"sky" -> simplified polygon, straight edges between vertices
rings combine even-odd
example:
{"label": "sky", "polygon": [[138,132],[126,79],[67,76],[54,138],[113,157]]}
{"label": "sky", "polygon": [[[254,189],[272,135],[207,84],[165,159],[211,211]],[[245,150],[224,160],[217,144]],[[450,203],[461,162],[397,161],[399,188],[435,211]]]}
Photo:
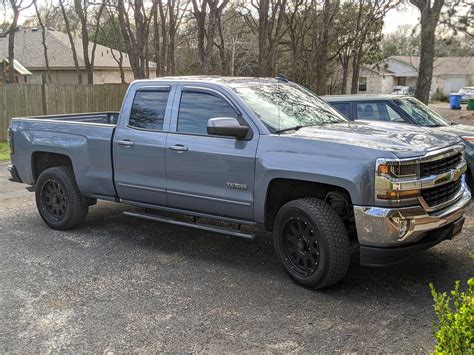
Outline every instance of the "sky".
{"label": "sky", "polygon": [[[386,34],[394,32],[398,26],[403,25],[409,25],[413,26],[417,24],[419,17],[419,10],[411,5],[407,4],[402,8],[398,8],[390,10],[387,14],[385,20],[383,31]],[[32,7],[22,13],[20,17],[20,23],[21,23],[31,16],[34,16],[34,8]]]}
{"label": "sky", "polygon": [[388,12],[385,18],[383,32],[386,34],[390,33],[395,32],[398,26],[403,25],[408,25],[413,26],[417,24],[419,20],[419,10],[411,5],[407,5],[403,8],[399,9],[393,9]]}

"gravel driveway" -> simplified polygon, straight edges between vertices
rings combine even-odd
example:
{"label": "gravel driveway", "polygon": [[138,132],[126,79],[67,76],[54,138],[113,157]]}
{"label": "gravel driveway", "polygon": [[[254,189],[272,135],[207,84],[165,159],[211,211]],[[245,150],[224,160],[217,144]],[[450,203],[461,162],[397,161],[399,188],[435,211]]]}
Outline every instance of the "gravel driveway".
{"label": "gravel driveway", "polygon": [[468,255],[474,250],[474,208],[470,206],[464,232],[454,240],[443,243],[400,265],[384,269],[358,267],[357,255],[353,255],[350,272],[342,282],[329,290],[312,291],[299,287],[287,277],[274,256],[270,236],[262,232],[255,241],[227,237],[123,216],[122,212],[130,207],[103,202],[91,208],[86,222],[81,228],[67,232],[53,231],[43,224],[36,211],[33,194],[26,191],[23,185],[7,182],[6,163],[0,163],[0,352],[96,352],[115,351],[232,352],[249,351],[286,352],[290,351],[349,352],[429,352],[434,346],[431,328],[434,317],[428,283],[433,281],[438,289],[449,290],[457,279],[464,281],[473,274],[474,262]]}

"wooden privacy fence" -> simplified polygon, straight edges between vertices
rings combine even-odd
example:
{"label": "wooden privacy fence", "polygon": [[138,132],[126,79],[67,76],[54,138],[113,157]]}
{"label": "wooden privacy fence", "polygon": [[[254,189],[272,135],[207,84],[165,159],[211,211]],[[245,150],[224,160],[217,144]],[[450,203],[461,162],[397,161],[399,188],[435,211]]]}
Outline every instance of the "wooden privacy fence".
{"label": "wooden privacy fence", "polygon": [[120,84],[78,85],[53,85],[31,84],[8,84],[4,85],[0,85],[0,141],[7,140],[7,131],[12,117],[16,117],[53,114],[109,111],[118,111],[128,86]]}

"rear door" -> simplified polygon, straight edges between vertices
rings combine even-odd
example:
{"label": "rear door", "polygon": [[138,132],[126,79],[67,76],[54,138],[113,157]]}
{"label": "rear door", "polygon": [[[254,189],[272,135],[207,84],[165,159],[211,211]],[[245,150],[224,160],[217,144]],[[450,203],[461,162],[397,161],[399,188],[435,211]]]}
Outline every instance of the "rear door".
{"label": "rear door", "polygon": [[163,206],[167,205],[166,192],[165,146],[171,110],[171,106],[167,103],[172,101],[172,86],[147,86],[138,89],[135,94],[131,105],[124,108],[114,137],[113,148],[115,179],[115,184],[118,195],[123,201],[132,201]]}
{"label": "rear door", "polygon": [[[202,212],[214,215],[225,216],[249,220],[253,220],[253,207],[255,164],[258,136],[256,129],[252,124],[249,118],[241,115],[239,110],[235,104],[224,92],[208,88],[194,87],[181,87],[176,94],[176,102],[166,146],[166,162],[168,205],[171,207]],[[251,127],[251,131],[247,139],[238,140],[232,137],[212,136],[207,134],[207,123],[208,119],[217,117],[235,117],[244,125]]]}

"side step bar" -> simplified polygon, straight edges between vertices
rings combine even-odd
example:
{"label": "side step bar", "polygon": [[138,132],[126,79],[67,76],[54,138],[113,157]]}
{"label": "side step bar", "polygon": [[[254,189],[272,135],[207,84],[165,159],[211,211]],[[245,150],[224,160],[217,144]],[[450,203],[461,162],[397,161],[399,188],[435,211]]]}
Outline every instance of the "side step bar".
{"label": "side step bar", "polygon": [[137,212],[130,212],[126,211],[122,214],[129,216],[155,221],[172,224],[175,225],[188,227],[217,233],[236,237],[240,237],[253,240],[255,238],[255,234],[251,233],[247,233],[233,229],[229,228],[215,226],[198,223],[186,222],[163,216],[159,216],[145,213]]}

